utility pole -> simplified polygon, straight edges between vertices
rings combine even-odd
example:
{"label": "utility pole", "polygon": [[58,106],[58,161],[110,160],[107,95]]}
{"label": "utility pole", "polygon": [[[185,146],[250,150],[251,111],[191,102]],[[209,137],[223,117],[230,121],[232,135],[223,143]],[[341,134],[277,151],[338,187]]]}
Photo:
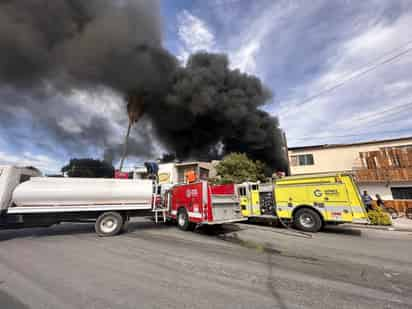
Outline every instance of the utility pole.
{"label": "utility pole", "polygon": [[126,134],[123,153],[120,164],[119,171],[122,171],[123,166],[125,160],[127,156],[128,150],[129,139],[132,126],[141,118],[144,112],[144,101],[142,96],[134,93],[129,93],[127,97],[128,128]]}

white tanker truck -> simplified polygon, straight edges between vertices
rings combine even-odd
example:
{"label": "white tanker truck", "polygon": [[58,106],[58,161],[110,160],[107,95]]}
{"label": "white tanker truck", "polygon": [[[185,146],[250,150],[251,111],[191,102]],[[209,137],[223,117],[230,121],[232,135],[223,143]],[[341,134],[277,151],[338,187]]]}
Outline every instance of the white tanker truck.
{"label": "white tanker truck", "polygon": [[[204,180],[196,180],[190,183],[177,185],[165,184],[159,185],[155,180],[129,179],[64,178],[41,177],[40,171],[33,168],[22,168],[11,166],[0,166],[0,228],[46,227],[63,222],[95,222],[95,230],[99,236],[112,236],[120,233],[132,216],[154,216],[156,223],[159,219],[175,221],[181,230],[188,230],[198,225],[213,225],[247,220],[241,216],[239,200],[233,185],[213,185]],[[145,163],[149,175],[157,176],[157,165],[153,163]]]}
{"label": "white tanker truck", "polygon": [[[101,236],[110,236],[118,234],[126,225],[130,217],[134,216],[151,215],[155,212],[159,212],[165,211],[157,206],[161,187],[152,180],[130,179],[97,179],[75,178],[56,178],[42,177],[39,171],[33,168],[24,168],[12,166],[0,166],[0,228],[46,227],[63,222],[84,222],[95,221],[95,230]],[[166,214],[163,212],[163,220]]]}

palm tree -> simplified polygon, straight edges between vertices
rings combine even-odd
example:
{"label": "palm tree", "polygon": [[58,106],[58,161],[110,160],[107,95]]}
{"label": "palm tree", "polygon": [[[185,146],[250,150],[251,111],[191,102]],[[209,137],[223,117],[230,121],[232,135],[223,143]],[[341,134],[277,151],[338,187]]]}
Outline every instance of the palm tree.
{"label": "palm tree", "polygon": [[127,96],[127,102],[128,123],[128,127],[125,139],[123,155],[122,156],[119,170],[121,171],[123,167],[124,162],[127,156],[129,138],[132,126],[141,118],[144,112],[144,103],[143,96],[139,95],[135,93],[129,93]]}

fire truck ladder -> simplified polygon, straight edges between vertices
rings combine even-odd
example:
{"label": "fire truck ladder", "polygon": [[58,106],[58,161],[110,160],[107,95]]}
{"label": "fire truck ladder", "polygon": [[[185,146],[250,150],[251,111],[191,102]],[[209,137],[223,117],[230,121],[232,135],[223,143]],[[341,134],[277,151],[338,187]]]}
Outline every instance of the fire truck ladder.
{"label": "fire truck ladder", "polygon": [[[166,222],[166,214],[168,211],[168,203],[165,201],[161,199],[161,195],[156,192],[153,197],[154,202],[153,205],[154,219],[156,224],[159,223],[159,214],[161,215],[160,220],[161,218],[163,222]],[[159,199],[162,202],[158,203]]]}

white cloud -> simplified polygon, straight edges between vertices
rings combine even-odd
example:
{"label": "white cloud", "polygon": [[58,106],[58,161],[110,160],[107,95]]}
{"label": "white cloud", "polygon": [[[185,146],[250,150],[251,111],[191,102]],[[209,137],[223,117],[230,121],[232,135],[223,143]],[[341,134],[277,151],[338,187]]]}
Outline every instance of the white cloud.
{"label": "white cloud", "polygon": [[195,16],[188,11],[184,9],[178,16],[178,36],[182,43],[179,52],[178,59],[185,63],[190,54],[199,51],[213,51],[215,47],[215,37],[212,31],[203,20]]}
{"label": "white cloud", "polygon": [[287,18],[292,16],[292,14],[297,8],[296,4],[286,1],[276,1],[263,10],[260,10],[258,15],[253,18],[248,26],[244,28],[241,32],[232,39],[232,46],[230,46],[228,51],[231,57],[231,66],[245,72],[262,75],[264,72],[258,70],[257,65],[257,61],[260,55],[262,46],[269,36],[273,35],[274,29],[283,25]]}
{"label": "white cloud", "polygon": [[66,132],[74,134],[78,134],[82,132],[83,131],[81,126],[77,123],[76,119],[71,118],[67,117],[65,117],[58,122],[59,126],[65,130]]}
{"label": "white cloud", "polygon": [[[354,31],[352,36],[340,42],[329,58],[324,59],[324,69],[314,78],[298,85],[290,95],[290,99],[284,100],[274,112],[279,114],[283,125],[288,134],[289,141],[291,145],[330,143],[401,136],[412,132],[409,115],[412,110],[412,86],[409,73],[412,69],[412,53],[404,55],[395,61],[375,67],[377,63],[411,47],[410,38],[406,35],[412,26],[411,14],[408,12],[391,23],[381,21],[372,26],[361,31]],[[299,103],[343,81],[348,81],[341,86],[302,105]],[[369,68],[374,68],[371,72],[349,81],[356,74]]]}

